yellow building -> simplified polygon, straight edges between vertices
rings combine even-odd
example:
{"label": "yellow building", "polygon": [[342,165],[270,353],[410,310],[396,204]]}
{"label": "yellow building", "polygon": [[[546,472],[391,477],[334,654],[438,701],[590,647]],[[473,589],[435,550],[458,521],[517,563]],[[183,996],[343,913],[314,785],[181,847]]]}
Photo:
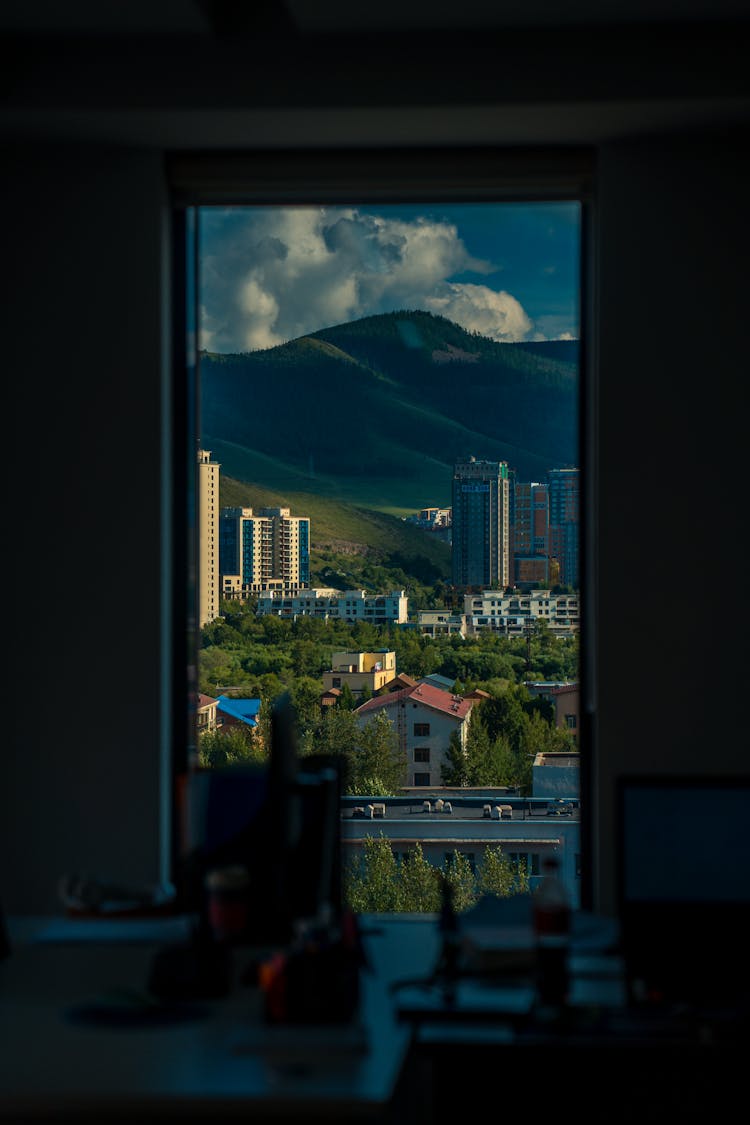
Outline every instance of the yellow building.
{"label": "yellow building", "polygon": [[346,683],[355,697],[359,699],[365,687],[369,688],[370,693],[374,694],[396,677],[396,651],[381,650],[374,652],[339,652],[332,655],[331,670],[324,672],[322,676],[325,692],[333,688],[342,689]]}

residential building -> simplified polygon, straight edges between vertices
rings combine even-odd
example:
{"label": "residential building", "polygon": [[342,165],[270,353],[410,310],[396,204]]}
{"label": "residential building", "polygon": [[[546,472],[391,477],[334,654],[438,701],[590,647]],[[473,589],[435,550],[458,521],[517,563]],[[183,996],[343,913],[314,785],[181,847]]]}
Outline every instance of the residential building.
{"label": "residential building", "polygon": [[219,474],[220,464],[212,461],[210,451],[199,450],[197,455],[198,465],[196,486],[198,530],[197,543],[198,556],[196,560],[198,616],[198,623],[201,628],[216,618],[219,612],[219,560],[218,556],[219,538]]}
{"label": "residential building", "polygon": [[281,590],[269,590],[259,596],[257,603],[257,615],[262,616],[272,614],[280,617],[293,619],[299,616],[311,616],[326,620],[341,620],[353,623],[365,621],[375,624],[405,624],[408,619],[408,599],[403,590],[395,590],[385,594],[369,594],[363,590],[338,591],[334,589],[312,588],[293,595]]}
{"label": "residential building", "polygon": [[513,497],[511,527],[513,584],[519,587],[548,586],[555,583],[550,576],[549,541],[549,516],[548,489],[546,484],[535,482],[515,482],[512,489]]}
{"label": "residential building", "polygon": [[443,610],[432,610],[418,611],[417,618],[419,630],[426,635],[434,637],[439,636],[456,634],[465,637],[467,628],[467,620],[465,614],[452,613],[444,608]]}
{"label": "residential building", "polygon": [[309,586],[310,574],[310,521],[308,517],[292,517],[288,507],[266,507],[254,512],[252,508],[238,507],[223,507],[221,511],[219,545],[219,567],[222,583],[222,591],[233,597],[248,597],[272,583],[279,583],[282,590],[297,590]]}
{"label": "residential building", "polygon": [[527,681],[524,685],[532,696],[544,698],[553,704],[555,708],[555,725],[568,730],[574,743],[578,743],[578,739],[580,724],[580,687],[578,682],[559,681],[547,682]]}
{"label": "residential building", "polygon": [[452,578],[454,586],[465,587],[497,586],[504,588],[511,584],[510,567],[510,489],[508,463],[478,460],[472,457],[455,463],[452,486]]}
{"label": "residential building", "polygon": [[406,773],[405,784],[417,786],[439,785],[442,780],[442,765],[447,764],[451,735],[457,733],[461,746],[465,747],[472,708],[477,701],[445,691],[424,682],[419,682],[414,686],[373,698],[357,708],[355,713],[361,726],[383,712],[390,719],[397,733],[399,750],[406,755]]}
{"label": "residential building", "polygon": [[332,655],[330,670],[323,672],[322,677],[325,691],[336,689],[341,690],[347,684],[356,700],[361,696],[365,687],[372,696],[396,678],[396,655],[394,651],[381,650],[374,652],[337,652]]}
{"label": "residential building", "polygon": [[538,621],[546,623],[552,633],[557,636],[571,635],[580,629],[580,604],[578,595],[568,594],[552,594],[549,589],[534,589],[527,592],[512,591],[506,592],[490,589],[485,589],[477,593],[464,595],[464,611],[467,622],[467,634],[474,635],[485,630],[500,632],[508,636],[523,636],[531,625]]}
{"label": "residential building", "polygon": [[196,721],[198,734],[210,731],[215,730],[217,726],[217,699],[198,692],[196,706]]}
{"label": "residential building", "polygon": [[248,728],[254,731],[258,725],[258,717],[261,705],[261,700],[256,698],[232,698],[222,695],[217,698],[217,722],[220,727],[225,728],[236,726]]}
{"label": "residential building", "polygon": [[580,579],[580,476],[578,468],[558,468],[550,471],[548,475],[549,507],[549,555],[559,563],[558,584],[578,590]]}

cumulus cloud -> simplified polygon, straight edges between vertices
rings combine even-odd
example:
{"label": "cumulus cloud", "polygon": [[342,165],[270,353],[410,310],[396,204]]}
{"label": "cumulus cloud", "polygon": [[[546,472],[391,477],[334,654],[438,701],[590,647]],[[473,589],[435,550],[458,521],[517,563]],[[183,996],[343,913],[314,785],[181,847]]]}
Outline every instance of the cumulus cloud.
{"label": "cumulus cloud", "polygon": [[499,340],[528,339],[534,326],[516,298],[483,285],[450,280],[470,272],[484,277],[498,269],[493,263],[470,255],[454,223],[424,218],[407,219],[362,213],[357,208],[298,208],[206,209],[201,216],[201,347],[222,352],[238,352],[270,347],[319,329],[365,316],[403,308],[422,309],[441,314],[467,328]]}
{"label": "cumulus cloud", "polygon": [[486,286],[466,283],[444,283],[436,294],[426,299],[427,308],[454,321],[463,327],[499,341],[519,341],[527,338],[533,329],[533,324],[518,300],[505,291],[495,291]]}

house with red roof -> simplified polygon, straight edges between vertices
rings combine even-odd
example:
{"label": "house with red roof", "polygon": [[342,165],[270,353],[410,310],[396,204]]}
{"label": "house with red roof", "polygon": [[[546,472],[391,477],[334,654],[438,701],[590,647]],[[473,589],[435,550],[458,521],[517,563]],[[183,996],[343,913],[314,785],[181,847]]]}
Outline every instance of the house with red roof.
{"label": "house with red roof", "polygon": [[433,786],[442,784],[442,767],[447,761],[451,735],[457,733],[461,743],[465,747],[472,708],[480,700],[444,691],[423,681],[373,698],[356,708],[355,712],[360,726],[364,725],[380,713],[385,713],[397,732],[399,748],[406,756],[407,764],[405,786]]}

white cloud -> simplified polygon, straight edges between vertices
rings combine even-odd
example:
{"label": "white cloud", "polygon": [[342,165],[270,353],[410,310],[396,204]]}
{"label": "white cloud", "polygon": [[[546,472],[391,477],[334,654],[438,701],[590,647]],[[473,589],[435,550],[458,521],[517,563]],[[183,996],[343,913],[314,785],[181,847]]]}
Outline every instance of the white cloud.
{"label": "white cloud", "polygon": [[450,282],[450,277],[469,271],[483,276],[496,271],[494,264],[471,256],[453,223],[422,218],[410,220],[361,213],[356,208],[206,209],[201,218],[201,346],[225,353],[269,347],[319,329],[364,316],[406,307],[433,311],[498,340],[526,339],[534,326],[517,299],[483,285]]}
{"label": "white cloud", "polygon": [[486,286],[471,284],[444,283],[435,295],[427,299],[427,306],[429,310],[440,314],[470,330],[499,341],[517,341],[526,339],[534,327],[532,322],[517,299],[505,291],[495,291]]}

